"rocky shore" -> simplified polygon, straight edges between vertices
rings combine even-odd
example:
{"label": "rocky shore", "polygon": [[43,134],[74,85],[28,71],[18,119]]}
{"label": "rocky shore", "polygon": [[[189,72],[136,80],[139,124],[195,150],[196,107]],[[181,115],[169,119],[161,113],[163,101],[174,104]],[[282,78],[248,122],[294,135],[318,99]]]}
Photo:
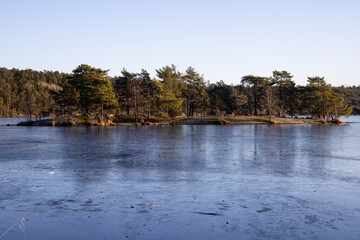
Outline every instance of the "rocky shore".
{"label": "rocky shore", "polygon": [[161,118],[139,119],[136,123],[134,118],[127,116],[119,117],[103,120],[81,116],[73,116],[69,117],[57,117],[52,119],[48,119],[35,121],[26,121],[16,124],[16,126],[106,126],[129,125],[202,125],[231,125],[254,124],[331,124],[340,124],[345,122],[339,119],[331,120],[318,119],[298,118],[285,118],[273,117],[271,121],[269,121],[268,117],[262,116],[238,116],[216,117],[187,117],[165,118]]}

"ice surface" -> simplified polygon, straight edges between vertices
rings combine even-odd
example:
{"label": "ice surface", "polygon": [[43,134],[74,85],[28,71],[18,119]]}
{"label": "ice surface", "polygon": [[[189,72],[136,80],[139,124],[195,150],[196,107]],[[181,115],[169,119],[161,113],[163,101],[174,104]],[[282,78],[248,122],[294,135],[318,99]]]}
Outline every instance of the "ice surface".
{"label": "ice surface", "polygon": [[[360,138],[360,122],[342,125],[310,125],[268,126],[264,125],[214,126],[139,126],[54,128],[50,127],[0,127],[0,235],[22,216],[29,220],[25,224],[28,239],[219,239],[360,239],[360,152],[358,142]],[[14,227],[2,239],[25,239],[19,227]]]}

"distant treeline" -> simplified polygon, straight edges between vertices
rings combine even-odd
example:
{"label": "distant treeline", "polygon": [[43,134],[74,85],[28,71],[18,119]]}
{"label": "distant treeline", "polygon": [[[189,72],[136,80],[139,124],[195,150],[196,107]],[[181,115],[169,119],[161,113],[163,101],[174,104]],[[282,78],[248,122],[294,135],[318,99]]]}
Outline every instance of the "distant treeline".
{"label": "distant treeline", "polygon": [[133,73],[123,69],[120,76],[111,77],[107,76],[108,71],[86,65],[80,65],[70,74],[48,71],[23,70],[0,68],[0,117],[31,116],[38,116],[83,114],[105,116],[111,113],[119,115],[133,115],[137,118],[154,116],[161,117],[171,117],[183,115],[194,116],[215,115],[219,116],[228,115],[311,115],[318,118],[336,118],[343,115],[356,114],[360,114],[360,86],[344,87],[332,87],[326,83],[323,77],[309,77],[307,86],[296,85],[291,74],[285,71],[274,71],[272,76],[264,77],[248,75],[243,77],[238,85],[229,85],[221,81],[211,84],[205,81],[202,75],[190,67],[184,72],[179,72],[174,65],[162,67],[156,70],[156,77],[151,77],[147,71],[143,70],[139,73]]}

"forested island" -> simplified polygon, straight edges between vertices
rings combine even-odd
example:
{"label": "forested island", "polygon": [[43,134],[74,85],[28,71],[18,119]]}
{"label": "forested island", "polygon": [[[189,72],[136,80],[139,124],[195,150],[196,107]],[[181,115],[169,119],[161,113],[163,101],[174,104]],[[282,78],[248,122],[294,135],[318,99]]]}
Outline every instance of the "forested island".
{"label": "forested island", "polygon": [[41,118],[50,116],[54,119],[68,119],[72,125],[76,124],[71,120],[73,116],[80,116],[76,119],[93,124],[112,122],[128,122],[139,123],[159,121],[180,116],[187,117],[207,117],[252,116],[261,118],[266,116],[267,121],[272,122],[272,116],[291,118],[301,114],[325,121],[333,121],[342,116],[347,116],[351,114],[360,114],[360,86],[344,87],[346,86],[334,87],[326,83],[324,77],[308,77],[306,86],[296,85],[292,76],[288,71],[273,71],[272,76],[266,77],[249,75],[243,76],[238,85],[229,85],[222,81],[211,83],[205,81],[204,76],[191,67],[184,72],[178,71],[175,65],[171,65],[156,69],[156,77],[152,77],[144,68],[140,73],[134,73],[123,69],[120,76],[109,77],[109,71],[83,64],[74,69],[72,74],[49,71],[36,71],[29,69],[24,70],[0,68],[0,117],[32,117]]}

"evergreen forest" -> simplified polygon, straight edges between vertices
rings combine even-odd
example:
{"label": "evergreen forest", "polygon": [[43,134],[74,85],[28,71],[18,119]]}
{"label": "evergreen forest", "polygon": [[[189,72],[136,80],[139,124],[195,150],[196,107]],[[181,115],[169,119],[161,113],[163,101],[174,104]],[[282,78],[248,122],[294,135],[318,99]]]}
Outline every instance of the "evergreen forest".
{"label": "evergreen forest", "polygon": [[202,74],[190,66],[185,72],[181,72],[173,64],[156,69],[156,76],[150,76],[149,72],[143,69],[139,73],[130,72],[124,68],[119,76],[110,77],[107,70],[102,69],[83,64],[75,68],[71,74],[54,71],[36,71],[29,69],[24,70],[0,68],[0,117],[41,117],[65,115],[82,115],[106,117],[112,115],[132,115],[135,119],[148,117],[205,116],[251,115],[256,116],[266,115],[283,116],[290,116],[303,115],[326,119],[334,119],[352,114],[360,114],[360,86],[342,86],[334,87],[327,83],[324,78],[318,76],[308,77],[306,86],[296,85],[291,74],[285,71],[273,71],[272,76],[255,76],[251,75],[243,76],[237,85],[229,85],[222,81],[211,83],[205,80]]}

